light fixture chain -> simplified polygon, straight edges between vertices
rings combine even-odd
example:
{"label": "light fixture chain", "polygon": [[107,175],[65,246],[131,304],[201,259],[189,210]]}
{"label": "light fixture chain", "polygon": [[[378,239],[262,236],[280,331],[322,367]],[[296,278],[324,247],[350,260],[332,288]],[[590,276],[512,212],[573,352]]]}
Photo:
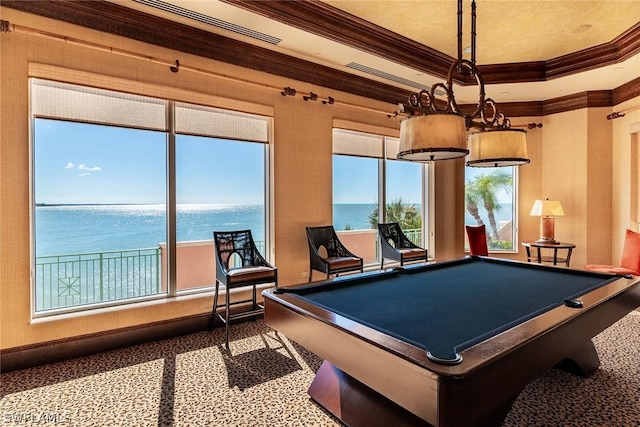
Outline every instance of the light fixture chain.
{"label": "light fixture chain", "polygon": [[471,31],[471,61],[474,66],[474,71],[475,73],[476,57],[476,15],[476,4],[475,0],[473,0],[471,5],[472,17],[471,24],[472,22]]}

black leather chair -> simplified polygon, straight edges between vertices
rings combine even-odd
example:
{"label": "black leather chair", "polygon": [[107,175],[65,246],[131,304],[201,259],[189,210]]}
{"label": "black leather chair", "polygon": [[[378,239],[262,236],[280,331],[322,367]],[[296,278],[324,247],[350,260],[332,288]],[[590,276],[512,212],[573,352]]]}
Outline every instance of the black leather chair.
{"label": "black leather chair", "polygon": [[329,279],[330,275],[353,271],[358,271],[363,272],[363,258],[357,256],[352,253],[341,243],[336,234],[333,226],[310,227],[306,228],[309,249],[310,259],[309,282],[311,282],[313,269],[319,271],[326,273],[326,278]]}
{"label": "black leather chair", "polygon": [[[216,281],[213,306],[211,315],[210,330],[214,326],[217,316],[225,325],[225,346],[229,350],[229,321],[264,314],[264,306],[257,302],[257,294],[256,284],[273,283],[277,288],[277,268],[268,263],[257,249],[250,230],[240,230],[242,231],[213,232],[216,262]],[[252,286],[252,298],[231,302],[231,296],[230,289]],[[230,314],[230,306],[248,303],[252,303],[251,310],[234,314]],[[226,288],[225,304],[218,304],[219,288],[221,284]],[[225,306],[224,317],[218,312],[218,308]]]}
{"label": "black leather chair", "polygon": [[415,244],[408,239],[397,222],[391,223],[379,223],[378,227],[381,252],[381,270],[383,267],[385,258],[399,262],[401,266],[406,262],[427,262],[428,258],[428,254],[427,250]]}

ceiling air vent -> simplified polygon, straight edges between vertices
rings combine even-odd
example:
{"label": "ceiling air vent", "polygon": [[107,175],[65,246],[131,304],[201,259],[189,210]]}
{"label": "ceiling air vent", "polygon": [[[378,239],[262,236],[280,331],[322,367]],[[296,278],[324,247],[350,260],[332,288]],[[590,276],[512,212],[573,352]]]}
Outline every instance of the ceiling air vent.
{"label": "ceiling air vent", "polygon": [[[346,65],[346,67],[360,71],[398,83],[419,89],[431,90],[430,88],[424,84],[410,80],[388,73],[357,63],[352,62]],[[436,90],[436,95],[444,95],[444,92],[440,90]]]}
{"label": "ceiling air vent", "polygon": [[193,11],[171,4],[158,0],[134,0],[134,2],[148,6],[170,13],[200,22],[209,25],[238,34],[275,45],[278,45],[282,39],[256,31],[206,15]]}

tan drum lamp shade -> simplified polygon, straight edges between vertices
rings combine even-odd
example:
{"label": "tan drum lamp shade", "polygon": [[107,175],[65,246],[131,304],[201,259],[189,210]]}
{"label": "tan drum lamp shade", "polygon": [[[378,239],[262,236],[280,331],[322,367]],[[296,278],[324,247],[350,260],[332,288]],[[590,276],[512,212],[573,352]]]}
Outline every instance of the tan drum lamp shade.
{"label": "tan drum lamp shade", "polygon": [[554,236],[554,224],[556,216],[565,216],[561,205],[559,201],[546,199],[547,200],[537,200],[535,201],[530,213],[531,216],[540,216],[540,236],[536,243],[556,244]]}
{"label": "tan drum lamp shade", "polygon": [[459,157],[464,157],[467,153],[465,118],[461,114],[449,113],[433,113],[428,115],[413,116],[402,120],[400,128],[400,142],[398,158],[414,161],[429,161],[451,159]]}
{"label": "tan drum lamp shade", "polygon": [[467,159],[467,166],[478,167],[493,167],[518,166],[529,162],[526,141],[526,132],[521,129],[510,129],[492,130],[470,133],[468,137],[468,141],[469,155]]}

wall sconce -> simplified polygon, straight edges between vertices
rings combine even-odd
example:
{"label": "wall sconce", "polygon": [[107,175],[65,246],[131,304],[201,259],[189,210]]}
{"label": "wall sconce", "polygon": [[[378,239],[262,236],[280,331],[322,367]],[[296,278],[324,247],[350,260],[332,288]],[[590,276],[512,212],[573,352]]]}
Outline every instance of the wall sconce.
{"label": "wall sconce", "polygon": [[556,216],[565,216],[561,205],[559,201],[546,199],[547,200],[537,200],[535,201],[530,213],[531,216],[540,216],[540,236],[536,243],[557,244],[554,237],[554,224]]}

